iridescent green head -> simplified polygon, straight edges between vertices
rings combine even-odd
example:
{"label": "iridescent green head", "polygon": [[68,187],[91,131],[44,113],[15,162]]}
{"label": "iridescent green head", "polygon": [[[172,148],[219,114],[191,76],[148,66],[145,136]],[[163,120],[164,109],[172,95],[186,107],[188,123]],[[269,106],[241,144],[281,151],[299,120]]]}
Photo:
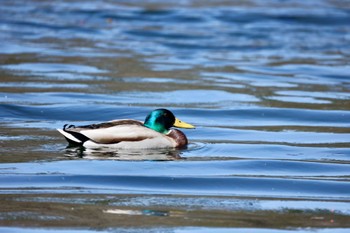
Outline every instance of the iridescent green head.
{"label": "iridescent green head", "polygon": [[195,128],[194,126],[187,123],[183,122],[176,118],[172,112],[166,109],[157,109],[153,111],[146,117],[144,124],[145,126],[154,130],[161,133],[166,134],[168,133],[171,127],[186,128]]}

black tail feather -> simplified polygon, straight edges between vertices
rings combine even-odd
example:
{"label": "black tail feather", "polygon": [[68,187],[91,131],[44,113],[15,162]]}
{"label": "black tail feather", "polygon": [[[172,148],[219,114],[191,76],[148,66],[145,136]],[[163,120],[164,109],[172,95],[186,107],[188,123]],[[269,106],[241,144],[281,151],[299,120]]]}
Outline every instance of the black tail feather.
{"label": "black tail feather", "polygon": [[85,143],[86,141],[91,140],[91,139],[84,135],[78,132],[70,131],[65,131],[69,133],[77,139],[81,141],[81,144]]}
{"label": "black tail feather", "polygon": [[73,125],[65,124],[63,127],[63,131],[64,131],[70,134],[74,137],[80,141],[82,142],[80,143],[79,143],[70,139],[66,137],[65,137],[67,141],[68,141],[70,145],[74,146],[81,145],[87,141],[91,139],[84,135],[78,132],[76,132],[68,129],[74,129],[75,127],[75,125]]}

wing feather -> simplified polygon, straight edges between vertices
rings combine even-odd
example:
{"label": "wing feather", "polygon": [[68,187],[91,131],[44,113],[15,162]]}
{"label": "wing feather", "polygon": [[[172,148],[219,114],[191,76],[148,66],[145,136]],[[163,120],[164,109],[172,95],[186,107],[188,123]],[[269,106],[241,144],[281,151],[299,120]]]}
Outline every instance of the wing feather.
{"label": "wing feather", "polygon": [[[88,139],[96,143],[109,144],[129,141],[130,142],[141,141],[147,139],[151,139],[156,137],[163,136],[163,135],[153,130],[143,126],[142,122],[137,121],[133,120],[117,120],[115,121],[105,122],[103,123],[76,127],[72,126],[64,129],[64,131],[79,139],[83,138]],[[79,134],[81,135],[79,138]]]}

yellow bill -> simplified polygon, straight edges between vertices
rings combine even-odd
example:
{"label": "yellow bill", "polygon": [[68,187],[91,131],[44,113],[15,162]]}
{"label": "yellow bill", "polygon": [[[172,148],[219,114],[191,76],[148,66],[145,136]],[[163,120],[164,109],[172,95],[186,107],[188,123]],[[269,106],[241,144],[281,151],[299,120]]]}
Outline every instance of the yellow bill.
{"label": "yellow bill", "polygon": [[192,129],[196,127],[192,125],[182,121],[177,118],[175,118],[175,123],[172,125],[175,127],[181,128]]}

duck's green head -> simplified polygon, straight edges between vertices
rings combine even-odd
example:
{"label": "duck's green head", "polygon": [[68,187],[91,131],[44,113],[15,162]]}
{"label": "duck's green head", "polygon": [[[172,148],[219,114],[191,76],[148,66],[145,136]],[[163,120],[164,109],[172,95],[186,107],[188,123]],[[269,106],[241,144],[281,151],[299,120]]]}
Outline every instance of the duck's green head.
{"label": "duck's green head", "polygon": [[172,112],[166,109],[157,109],[153,111],[146,117],[144,124],[145,126],[154,130],[161,133],[167,134],[169,131],[171,127],[186,128],[190,129],[192,128],[196,128],[192,125],[184,122],[176,118]]}

